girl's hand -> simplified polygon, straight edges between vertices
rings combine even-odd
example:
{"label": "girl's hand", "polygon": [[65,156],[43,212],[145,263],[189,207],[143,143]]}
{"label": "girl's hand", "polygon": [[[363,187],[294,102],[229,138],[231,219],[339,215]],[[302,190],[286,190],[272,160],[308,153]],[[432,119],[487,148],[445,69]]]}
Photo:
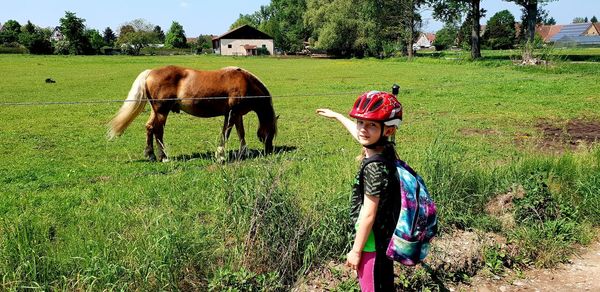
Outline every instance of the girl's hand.
{"label": "girl's hand", "polygon": [[316,112],[318,114],[325,117],[332,118],[336,118],[338,114],[338,113],[333,111],[329,109],[317,109]]}
{"label": "girl's hand", "polygon": [[357,252],[352,250],[347,254],[346,266],[347,266],[354,270],[357,270],[358,265],[360,261],[361,256],[361,252]]}

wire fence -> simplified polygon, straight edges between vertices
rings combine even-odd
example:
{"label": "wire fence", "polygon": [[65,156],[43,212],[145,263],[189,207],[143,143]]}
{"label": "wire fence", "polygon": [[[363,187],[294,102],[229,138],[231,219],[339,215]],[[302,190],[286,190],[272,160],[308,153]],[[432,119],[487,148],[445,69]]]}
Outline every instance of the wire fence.
{"label": "wire fence", "polygon": [[239,99],[246,99],[275,98],[280,99],[280,98],[303,97],[314,97],[337,96],[350,96],[354,97],[358,94],[354,91],[352,92],[324,93],[322,94],[301,94],[279,95],[257,96],[220,96],[179,98],[151,99],[137,99],[133,100],[127,99],[123,100],[123,99],[118,100],[114,99],[106,99],[82,101],[70,101],[66,100],[52,101],[42,101],[20,102],[0,102],[0,106],[30,106],[53,105],[69,105],[92,104],[112,103],[135,102],[155,102],[176,101],[215,100],[232,99],[230,98]]}

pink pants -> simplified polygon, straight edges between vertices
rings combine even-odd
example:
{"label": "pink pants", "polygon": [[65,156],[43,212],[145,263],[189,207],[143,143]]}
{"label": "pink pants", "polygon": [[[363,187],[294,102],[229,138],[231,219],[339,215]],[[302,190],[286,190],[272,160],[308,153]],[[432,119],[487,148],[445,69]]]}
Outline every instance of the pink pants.
{"label": "pink pants", "polygon": [[361,259],[358,265],[357,270],[359,282],[362,291],[365,292],[395,291],[394,284],[394,280],[393,261],[386,256],[384,251],[380,253],[374,252],[362,252]]}
{"label": "pink pants", "polygon": [[359,263],[357,271],[358,275],[359,282],[362,292],[374,292],[375,288],[374,269],[376,257],[376,252],[362,252],[361,259]]}

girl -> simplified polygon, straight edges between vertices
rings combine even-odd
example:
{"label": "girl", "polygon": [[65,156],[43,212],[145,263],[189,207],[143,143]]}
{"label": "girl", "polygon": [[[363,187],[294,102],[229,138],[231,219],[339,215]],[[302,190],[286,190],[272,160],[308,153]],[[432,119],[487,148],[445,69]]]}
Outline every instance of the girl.
{"label": "girl", "polygon": [[395,176],[395,168],[394,163],[397,157],[393,142],[389,138],[393,136],[402,119],[402,107],[394,95],[384,92],[370,91],[358,97],[349,115],[356,119],[356,123],[342,115],[327,109],[316,109],[318,114],[329,118],[333,118],[341,122],[354,138],[362,145],[361,166],[353,185],[351,204],[351,218],[355,226],[356,232],[351,250],[347,255],[346,265],[357,271],[360,286],[362,291],[394,291],[394,284],[393,261],[387,257],[385,253],[398,219],[400,207],[399,183]]}

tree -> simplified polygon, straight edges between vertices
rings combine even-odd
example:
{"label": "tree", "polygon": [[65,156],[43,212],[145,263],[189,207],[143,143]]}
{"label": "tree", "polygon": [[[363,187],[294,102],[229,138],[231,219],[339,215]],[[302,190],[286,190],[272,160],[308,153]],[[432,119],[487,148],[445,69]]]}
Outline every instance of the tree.
{"label": "tree", "polygon": [[156,25],[153,30],[153,31],[156,35],[157,38],[160,43],[164,43],[165,41],[165,35],[161,27],[157,25]]}
{"label": "tree", "polygon": [[520,35],[526,40],[526,41],[522,55],[523,62],[530,62],[533,58],[533,50],[535,46],[535,28],[537,23],[540,23],[538,16],[539,7],[556,0],[503,0],[505,1],[514,3],[521,6],[523,11],[523,19],[525,20],[523,23],[524,33]]}
{"label": "tree", "polygon": [[304,20],[307,9],[307,0],[272,0],[270,4],[261,6],[259,10],[251,14],[240,14],[237,20],[231,24],[230,29],[234,29],[243,25],[249,25],[273,37],[276,46],[286,52],[296,52],[301,51],[304,47],[303,42],[307,40],[310,35],[309,26]]}
{"label": "tree", "polygon": [[0,44],[14,43],[18,41],[18,38],[21,31],[21,25],[15,20],[9,20],[5,22],[0,31]]}
{"label": "tree", "polygon": [[229,29],[232,30],[236,28],[240,27],[244,25],[248,25],[258,29],[260,21],[252,14],[240,14],[238,18],[235,22],[230,25]]}
{"label": "tree", "polygon": [[157,37],[153,30],[153,25],[149,23],[142,19],[136,19],[132,21],[124,24],[119,28],[120,33],[116,43],[128,54],[133,55],[139,55],[142,48],[146,47],[150,44],[158,41]]}
{"label": "tree", "polygon": [[91,49],[93,53],[98,54],[103,46],[105,46],[104,38],[100,34],[98,30],[94,29],[88,29],[90,30],[86,30],[86,35],[89,40]]}
{"label": "tree", "polygon": [[104,43],[108,46],[113,46],[116,39],[116,36],[110,27],[106,27],[103,33],[103,39]]}
{"label": "tree", "polygon": [[486,32],[484,38],[487,45],[489,45],[491,49],[507,49],[512,48],[515,41],[515,19],[513,15],[507,10],[503,10],[493,15],[487,23]]}
{"label": "tree", "polygon": [[512,2],[522,7],[524,12],[526,22],[524,22],[525,32],[526,39],[528,43],[533,43],[535,36],[535,31],[536,23],[538,23],[538,8],[550,2],[557,1],[555,0],[503,0],[508,2]]}
{"label": "tree", "polygon": [[593,16],[590,20],[591,23],[597,23],[598,21],[596,17],[597,16]]}
{"label": "tree", "polygon": [[585,21],[583,17],[575,17],[572,21],[572,23],[584,23]]}
{"label": "tree", "polygon": [[378,47],[377,20],[374,12],[373,1],[365,0],[309,0],[307,3],[307,8],[305,16],[305,23],[308,29],[312,32],[310,37],[313,42],[315,48],[327,51],[328,53],[339,56],[355,56],[360,57],[370,52],[378,52]]}
{"label": "tree", "polygon": [[30,33],[31,34],[35,33],[36,29],[36,27],[28,20],[26,25],[22,27],[21,26],[21,31],[24,32]]}
{"label": "tree", "polygon": [[131,24],[124,24],[126,25],[122,25],[119,29],[119,37],[127,34],[133,32],[137,31],[136,30]]}
{"label": "tree", "polygon": [[552,17],[550,17],[550,18],[544,21],[543,24],[546,25],[556,25],[556,20]]}
{"label": "tree", "polygon": [[91,46],[89,40],[85,34],[85,24],[84,26],[85,19],[80,18],[76,17],[75,13],[66,11],[64,17],[59,20],[60,24],[60,29],[65,38],[69,43],[69,54],[84,54],[90,52]]}
{"label": "tree", "polygon": [[183,27],[177,22],[173,21],[171,26],[165,37],[165,46],[169,48],[183,48],[187,47],[187,41]]}
{"label": "tree", "polygon": [[43,29],[38,27],[34,25],[29,21],[26,25],[22,27],[22,31],[19,35],[19,43],[23,45],[31,54],[52,54],[52,45],[49,40],[51,33],[49,29]]}
{"label": "tree", "polygon": [[[398,1],[394,0],[383,0],[382,10],[377,13],[382,16],[379,21],[379,25],[384,31],[388,31],[397,29],[399,33],[399,39],[402,44],[402,50],[409,58],[413,58],[413,45],[417,39],[422,26],[422,19],[419,11],[421,6],[425,4],[425,1],[421,0],[402,0]],[[387,37],[384,35],[384,39],[388,41],[396,37]]]}
{"label": "tree", "polygon": [[471,56],[473,59],[477,59],[481,57],[481,51],[480,36],[481,32],[480,19],[485,13],[486,11],[480,8],[480,0],[430,0],[428,1],[433,8],[433,16],[437,19],[445,22],[458,21],[466,13],[471,27],[470,38]]}
{"label": "tree", "polygon": [[[536,14],[536,22],[535,20],[536,25],[544,24],[551,25],[557,24],[554,18],[548,18],[549,12],[542,7],[543,6],[538,6]],[[525,25],[519,25],[519,32],[517,33],[520,43],[527,43],[528,39],[527,26]],[[520,23],[528,23],[528,13],[525,8],[521,8],[522,15],[521,15]]]}
{"label": "tree", "polygon": [[212,36],[210,35],[199,35],[196,42],[196,45],[199,50],[212,48]]}
{"label": "tree", "polygon": [[459,29],[457,25],[453,23],[446,23],[443,28],[436,32],[436,35],[434,43],[436,50],[444,50],[450,48],[456,44],[457,37],[458,33],[458,29]]}
{"label": "tree", "polygon": [[274,37],[274,41],[278,47],[285,51],[298,52],[304,48],[303,42],[308,39],[310,34],[304,22],[304,15],[307,8],[307,0],[272,0],[270,6],[261,6],[261,9],[255,14],[256,18],[260,20],[259,29]]}
{"label": "tree", "polygon": [[589,22],[587,16],[585,17],[583,22],[586,23],[588,23]]}

